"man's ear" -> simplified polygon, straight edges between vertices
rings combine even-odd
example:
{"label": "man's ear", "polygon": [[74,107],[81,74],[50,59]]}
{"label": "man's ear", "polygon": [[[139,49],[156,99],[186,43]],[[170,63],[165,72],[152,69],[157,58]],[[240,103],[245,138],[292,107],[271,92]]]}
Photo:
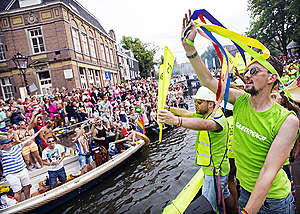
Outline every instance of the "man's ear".
{"label": "man's ear", "polygon": [[279,75],[275,73],[274,73],[270,75],[269,74],[268,83],[273,84],[279,77]]}

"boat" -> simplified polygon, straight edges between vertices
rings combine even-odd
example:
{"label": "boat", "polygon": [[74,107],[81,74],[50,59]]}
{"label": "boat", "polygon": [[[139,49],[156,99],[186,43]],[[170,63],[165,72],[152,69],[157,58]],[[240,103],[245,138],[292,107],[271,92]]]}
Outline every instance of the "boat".
{"label": "boat", "polygon": [[[1,213],[45,213],[50,211],[74,197],[89,189],[100,182],[103,177],[121,165],[138,151],[146,144],[150,142],[149,138],[143,134],[137,133],[137,138],[136,145],[132,146],[123,152],[115,155],[111,159],[90,171],[82,175],[78,175],[80,168],[78,160],[78,156],[69,156],[64,159],[64,166],[67,174],[71,175],[67,182],[56,187],[48,191],[38,191],[41,185],[41,181],[45,180],[48,175],[47,166],[30,172],[30,174],[32,185],[31,189],[32,197],[5,209],[0,210]],[[8,186],[7,182],[2,181],[0,185]],[[77,174],[77,176],[72,177],[72,174]]]}

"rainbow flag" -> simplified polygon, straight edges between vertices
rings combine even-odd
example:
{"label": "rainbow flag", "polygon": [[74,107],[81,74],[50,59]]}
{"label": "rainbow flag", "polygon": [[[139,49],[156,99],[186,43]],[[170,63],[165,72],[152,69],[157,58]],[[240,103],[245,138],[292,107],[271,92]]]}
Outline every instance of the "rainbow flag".
{"label": "rainbow flag", "polygon": [[9,139],[10,141],[14,141],[15,139],[14,140],[14,135],[10,136]]}
{"label": "rainbow flag", "polygon": [[74,156],[78,154],[78,152],[77,151],[73,149],[68,147],[64,147],[65,153],[66,155],[70,156]]}
{"label": "rainbow flag", "polygon": [[119,121],[120,119],[119,120],[119,116],[115,111],[114,113],[114,117],[115,121]]}
{"label": "rainbow flag", "polygon": [[143,134],[145,134],[146,133],[144,123],[142,118],[141,115],[139,115],[136,121],[136,127],[137,131],[138,131]]}

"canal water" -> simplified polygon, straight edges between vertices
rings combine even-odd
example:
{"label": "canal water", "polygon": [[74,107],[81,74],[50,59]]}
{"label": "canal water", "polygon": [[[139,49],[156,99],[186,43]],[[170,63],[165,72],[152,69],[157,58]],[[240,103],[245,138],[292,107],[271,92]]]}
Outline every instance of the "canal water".
{"label": "canal water", "polygon": [[[56,209],[55,213],[73,214],[74,213],[99,213],[103,214],[122,213],[161,213],[166,206],[177,196],[197,171],[197,169],[194,164],[195,158],[194,145],[196,136],[196,132],[179,127],[169,131],[163,134],[163,140],[160,144],[157,139],[151,139],[150,145],[146,146],[137,153],[125,164],[109,175],[100,183],[72,200],[69,201]],[[192,99],[189,97],[185,99],[191,111],[194,108]]]}

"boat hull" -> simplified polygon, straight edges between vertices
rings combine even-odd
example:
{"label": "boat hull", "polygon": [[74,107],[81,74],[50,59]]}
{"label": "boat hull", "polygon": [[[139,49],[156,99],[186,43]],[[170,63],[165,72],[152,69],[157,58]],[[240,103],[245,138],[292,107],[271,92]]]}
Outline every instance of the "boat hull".
{"label": "boat hull", "polygon": [[145,145],[145,141],[141,140],[136,145],[117,155],[112,159],[98,167],[62,185],[51,190],[21,202],[13,206],[3,210],[1,210],[1,213],[28,213],[26,212],[35,213],[45,213],[49,212],[58,206],[77,196],[83,192],[89,189],[93,186],[101,182],[103,178],[111,173],[122,165],[139,150]]}

